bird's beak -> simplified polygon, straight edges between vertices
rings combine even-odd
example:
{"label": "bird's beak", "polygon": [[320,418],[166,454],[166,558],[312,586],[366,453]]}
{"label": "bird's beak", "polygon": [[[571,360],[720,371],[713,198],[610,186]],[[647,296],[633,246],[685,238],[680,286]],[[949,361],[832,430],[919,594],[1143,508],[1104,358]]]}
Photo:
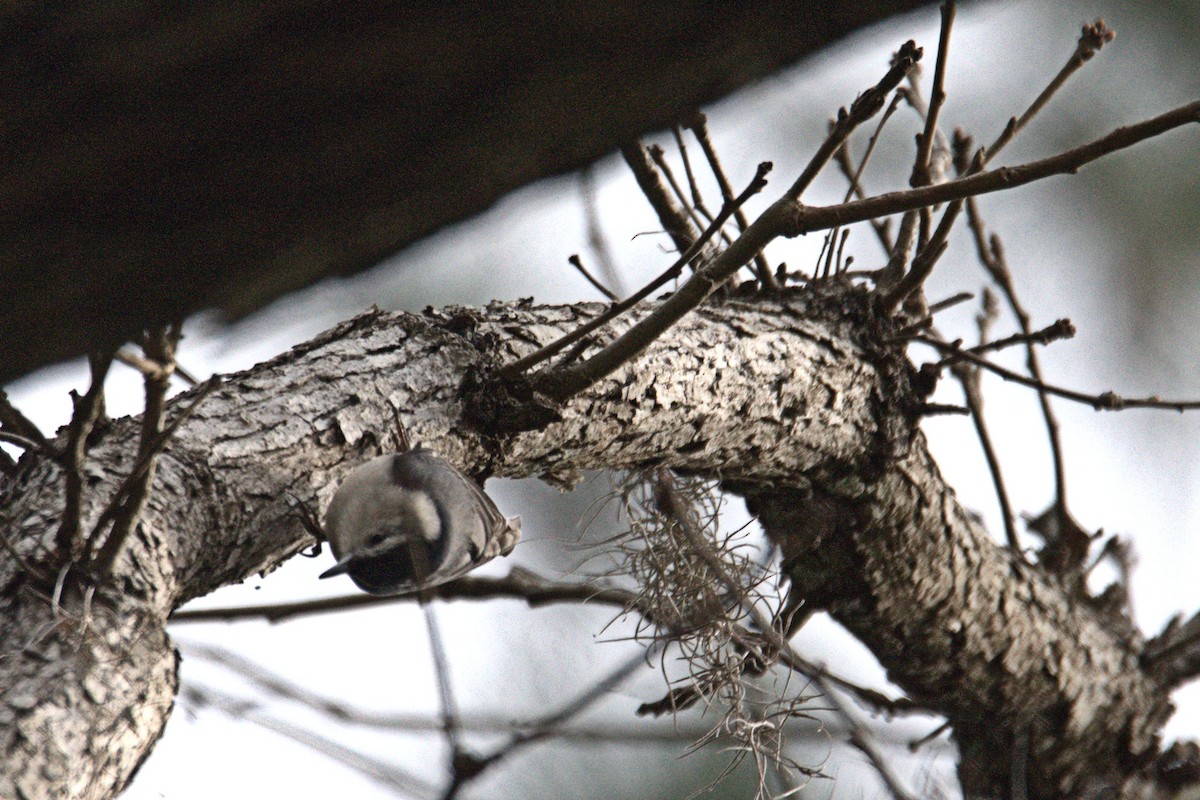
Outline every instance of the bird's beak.
{"label": "bird's beak", "polygon": [[348,554],[339,561],[332,567],[327,570],[320,575],[318,579],[324,579],[347,573],[352,565],[354,558],[353,554]]}

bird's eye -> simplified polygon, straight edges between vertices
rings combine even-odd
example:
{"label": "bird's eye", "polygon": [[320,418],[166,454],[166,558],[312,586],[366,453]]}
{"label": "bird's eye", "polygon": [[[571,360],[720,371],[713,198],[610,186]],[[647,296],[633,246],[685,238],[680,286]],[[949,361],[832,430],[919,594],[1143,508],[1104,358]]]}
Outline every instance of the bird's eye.
{"label": "bird's eye", "polygon": [[374,547],[379,545],[383,543],[385,539],[384,535],[380,533],[376,533],[369,537],[367,541],[368,546]]}

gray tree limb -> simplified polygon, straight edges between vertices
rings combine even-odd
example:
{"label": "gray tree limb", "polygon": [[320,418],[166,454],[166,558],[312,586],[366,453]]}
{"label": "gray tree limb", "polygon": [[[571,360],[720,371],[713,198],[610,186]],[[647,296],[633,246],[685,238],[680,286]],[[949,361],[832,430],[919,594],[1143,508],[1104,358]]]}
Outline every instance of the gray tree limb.
{"label": "gray tree limb", "polygon": [[[499,436],[471,426],[471,388],[488,369],[530,351],[603,310],[599,305],[539,307],[513,303],[416,315],[370,312],[249,371],[229,376],[182,425],[161,458],[145,514],[117,560],[113,580],[87,597],[86,584],[68,578],[56,620],[53,590],[8,559],[0,563],[0,796],[103,798],[119,793],[162,732],[175,689],[175,652],[164,629],[169,614],[183,602],[276,566],[309,542],[290,496],[322,508],[347,470],[370,455],[394,449],[394,415],[399,414],[412,439],[427,443],[470,472],[572,483],[583,469],[664,466],[719,478],[746,494],[789,557],[790,575],[811,602],[828,610],[869,646],[906,693],[950,717],[972,770],[962,772],[969,792],[993,794],[1019,751],[1039,798],[1111,784],[1123,794],[1153,786],[1158,730],[1170,709],[1165,687],[1139,665],[1140,636],[1068,595],[1049,577],[992,542],[959,504],[938,472],[918,431],[910,368],[879,305],[863,290],[794,291],[779,299],[722,301],[689,314],[637,359],[561,407],[561,418],[538,430]],[[0,529],[34,567],[47,565],[62,504],[62,474],[51,461],[29,459],[0,496]],[[95,520],[134,459],[136,420],[123,419],[106,428],[88,453],[83,528]],[[635,322],[645,308],[616,323],[617,331]],[[188,402],[186,394],[172,403],[168,420]]]}

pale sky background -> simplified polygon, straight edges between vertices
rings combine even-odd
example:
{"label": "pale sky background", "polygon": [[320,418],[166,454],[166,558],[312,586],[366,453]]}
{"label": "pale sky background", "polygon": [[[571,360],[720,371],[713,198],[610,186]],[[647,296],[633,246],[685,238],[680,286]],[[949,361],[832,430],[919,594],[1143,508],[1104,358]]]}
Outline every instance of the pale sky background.
{"label": "pale sky background", "polygon": [[[1053,382],[1087,391],[1200,398],[1200,234],[1198,230],[1200,137],[1185,128],[1062,178],[981,200],[988,224],[1003,237],[1019,289],[1037,328],[1065,315],[1080,329],[1076,338],[1043,351],[1043,367]],[[1094,2],[971,4],[960,10],[952,45],[943,124],[960,125],[986,143],[1031,100],[1072,51],[1081,22],[1103,15],[1119,33],[1001,158],[1008,165],[1038,158],[1194,99],[1200,68],[1192,49],[1200,31],[1200,12],[1193,3]],[[570,302],[598,297],[565,262],[573,252],[596,265],[586,240],[578,176],[563,176],[517,192],[480,217],[444,231],[358,278],[322,283],[231,327],[203,315],[189,322],[179,360],[198,375],[246,368],[372,305],[405,310],[532,296],[539,302]],[[273,626],[262,623],[173,627],[184,653],[183,684],[209,687],[254,701],[255,714],[306,728],[440,785],[445,779],[443,744],[435,732],[400,734],[338,724],[299,706],[265,698],[224,669],[194,655],[197,644],[220,645],[323,695],[371,709],[416,712],[434,719],[437,704],[424,624],[415,606],[397,605],[357,614],[326,616]],[[1151,635],[1174,613],[1200,608],[1197,468],[1200,416],[1138,410],[1112,415],[1058,401],[1074,513],[1084,526],[1128,536],[1139,555],[1133,588],[1138,623]],[[636,651],[605,609],[567,607],[532,611],[507,603],[438,605],[462,712],[525,719],[555,710]],[[879,26],[711,108],[710,128],[734,185],[744,185],[759,160],[774,161],[773,181],[751,214],[789,184],[819,142],[831,113],[878,80],[892,51],[908,37],[924,45],[930,75],[938,37],[936,7]],[[124,797],[139,800],[274,796],[388,798],[406,796],[258,725],[180,700],[163,739]],[[720,753],[680,758],[689,743],[545,743],[520,752],[468,788],[464,797],[685,797],[703,786],[722,763]],[[527,538],[512,558],[485,566],[483,574],[503,575],[515,561],[554,576],[583,558],[572,546],[612,481],[598,475],[570,496],[533,482],[492,481],[487,487],[505,512],[522,514]],[[1037,513],[1052,500],[1051,467],[1034,395],[985,377],[988,420],[998,442],[1014,507]],[[610,156],[595,167],[599,217],[627,287],[634,287],[667,265],[665,236],[634,236],[659,227],[619,158]],[[964,503],[1000,533],[995,498],[968,420],[942,416],[923,423],[941,466]],[[294,559],[277,572],[199,600],[196,607],[285,602],[350,592],[349,581],[316,581],[330,561]],[[47,431],[67,422],[70,388],[84,388],[85,370],[77,363],[48,369],[7,387],[14,402]],[[849,676],[880,687],[887,686],[871,655],[825,618],[817,618],[797,639],[804,652]],[[882,791],[858,753],[818,740],[803,752],[836,779],[813,781],[806,797],[878,797]],[[869,192],[904,186],[917,121],[902,109],[889,125],[865,182]],[[603,700],[586,724],[639,727],[631,709],[665,691],[659,673],[646,668]],[[983,279],[962,227],[933,277],[931,299],[980,288]],[[913,754],[889,744],[903,775],[922,793],[947,785],[952,749],[942,741]],[[770,260],[808,271],[821,244],[817,234],[770,248]],[[1181,690],[1171,735],[1200,736],[1200,689]],[[109,380],[112,414],[137,413],[141,384],[130,370]],[[858,225],[848,247],[859,267],[877,266],[882,258],[868,230]],[[973,339],[975,304],[938,317],[943,332]],[[814,203],[836,202],[845,188],[836,170],[828,170],[804,199]],[[889,742],[927,733],[937,722],[923,719],[894,726]],[[748,797],[748,783],[734,777],[715,796]],[[612,515],[600,512],[587,535],[617,531]],[[725,525],[741,525],[745,511],[734,501]],[[959,403],[958,390],[947,380],[938,399]],[[497,739],[470,739],[487,751]],[[1006,317],[994,334],[1013,330]],[[861,154],[867,133],[853,140]]]}

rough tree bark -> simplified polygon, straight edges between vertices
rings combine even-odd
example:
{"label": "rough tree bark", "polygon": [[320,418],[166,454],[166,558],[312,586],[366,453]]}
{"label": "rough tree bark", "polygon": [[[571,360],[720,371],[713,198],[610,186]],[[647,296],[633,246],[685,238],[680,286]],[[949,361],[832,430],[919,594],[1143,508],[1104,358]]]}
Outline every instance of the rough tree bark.
{"label": "rough tree bark", "polygon": [[5,213],[0,216],[0,383],[42,365],[133,338],[144,328],[214,305],[239,315],[324,277],[362,270],[440,227],[482,211],[506,193],[531,181],[584,166],[644,133],[670,125],[701,106],[867,25],[920,4],[923,0],[716,2],[570,0],[550,7],[508,0],[465,6],[397,0],[363,6],[321,2],[219,0],[175,6],[137,0],[118,4],[4,4],[0,9],[0,192]]}
{"label": "rough tree bark", "polygon": [[[8,559],[0,563],[0,687],[0,796],[103,798],[119,793],[155,743],[170,712],[177,658],[164,628],[172,609],[215,588],[273,568],[309,542],[290,496],[323,507],[346,469],[372,454],[390,449],[397,412],[413,438],[430,444],[469,471],[513,477],[536,475],[569,485],[583,469],[664,466],[719,478],[748,496],[768,531],[785,549],[796,586],[869,645],[897,683],[921,703],[950,717],[964,754],[963,783],[972,795],[1003,796],[1014,769],[1027,770],[1031,797],[1066,797],[1110,787],[1124,797],[1167,797],[1156,731],[1170,710],[1166,681],[1140,662],[1142,642],[1130,626],[1072,598],[1050,577],[992,542],[946,487],[917,429],[913,373],[876,302],[865,290],[836,287],[754,299],[728,299],[690,314],[638,359],[565,405],[561,420],[535,431],[498,437],[467,422],[479,418],[470,389],[489,370],[574,327],[602,307],[503,305],[414,316],[370,312],[222,384],[181,427],[163,457],[144,517],[117,563],[115,576],[86,601],[69,581],[56,611],[50,588]],[[28,458],[0,499],[0,526],[29,564],[44,564],[63,505],[60,470],[48,460]],[[103,430],[88,454],[84,525],[94,521],[132,462],[135,421],[124,419]]]}

